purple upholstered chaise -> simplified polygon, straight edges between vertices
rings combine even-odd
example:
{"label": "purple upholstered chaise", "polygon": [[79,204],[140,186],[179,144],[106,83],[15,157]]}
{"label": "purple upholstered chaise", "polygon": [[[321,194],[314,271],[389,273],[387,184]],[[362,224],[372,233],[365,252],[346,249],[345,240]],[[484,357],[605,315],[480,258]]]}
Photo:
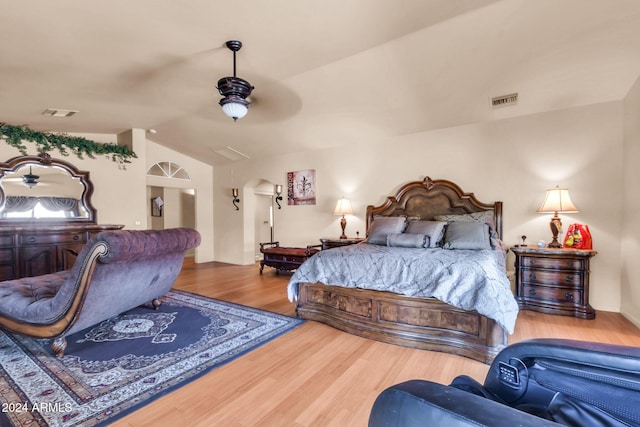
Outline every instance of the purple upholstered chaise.
{"label": "purple upholstered chaise", "polygon": [[62,358],[66,345],[66,336],[143,304],[151,302],[156,307],[160,304],[159,298],[169,291],[182,267],[185,251],[198,246],[201,240],[198,231],[188,228],[173,229],[133,231],[124,230],[104,231],[91,238],[79,255],[72,269],[57,273],[0,282],[0,327],[21,334],[39,338],[55,338],[51,346],[55,354]]}

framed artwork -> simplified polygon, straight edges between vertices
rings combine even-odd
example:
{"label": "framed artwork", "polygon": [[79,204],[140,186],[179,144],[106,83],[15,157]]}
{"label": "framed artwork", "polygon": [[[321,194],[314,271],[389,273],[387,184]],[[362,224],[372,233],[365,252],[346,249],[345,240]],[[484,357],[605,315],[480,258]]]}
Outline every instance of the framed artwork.
{"label": "framed artwork", "polygon": [[316,205],[316,170],[302,170],[304,171],[288,172],[287,174],[288,196],[288,205]]}
{"label": "framed artwork", "polygon": [[151,216],[154,217],[161,217],[162,215],[162,208],[164,203],[161,197],[151,198]]}

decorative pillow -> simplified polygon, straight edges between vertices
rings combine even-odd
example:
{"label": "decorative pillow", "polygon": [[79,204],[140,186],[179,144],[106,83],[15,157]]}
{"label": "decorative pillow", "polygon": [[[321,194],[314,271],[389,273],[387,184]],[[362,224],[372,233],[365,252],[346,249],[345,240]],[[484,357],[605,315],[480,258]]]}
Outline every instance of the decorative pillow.
{"label": "decorative pillow", "polygon": [[392,247],[415,248],[424,248],[429,247],[429,236],[421,234],[409,234],[401,233],[399,234],[391,234],[387,235],[387,246]]}
{"label": "decorative pillow", "polygon": [[437,247],[441,240],[444,232],[445,226],[447,223],[443,221],[424,221],[410,221],[405,232],[408,234],[423,234],[429,237],[428,247]]}
{"label": "decorative pillow", "polygon": [[454,222],[471,222],[484,223],[488,224],[491,228],[495,230],[495,223],[494,214],[493,210],[464,214],[439,215],[434,217],[435,220],[441,221],[445,221],[449,223]]}
{"label": "decorative pillow", "polygon": [[489,226],[485,223],[469,222],[453,222],[447,225],[445,234],[443,248],[448,249],[491,249],[489,230]]}
{"label": "decorative pillow", "polygon": [[370,226],[368,233],[367,242],[372,244],[383,245],[387,245],[387,235],[401,233],[404,231],[406,224],[406,217],[404,216],[387,217],[381,216],[376,216]]}
{"label": "decorative pillow", "polygon": [[458,222],[469,222],[484,223],[488,225],[491,239],[491,245],[494,247],[499,248],[503,246],[497,234],[494,214],[493,210],[492,210],[473,213],[444,215],[435,216],[434,219],[449,222],[447,223]]}

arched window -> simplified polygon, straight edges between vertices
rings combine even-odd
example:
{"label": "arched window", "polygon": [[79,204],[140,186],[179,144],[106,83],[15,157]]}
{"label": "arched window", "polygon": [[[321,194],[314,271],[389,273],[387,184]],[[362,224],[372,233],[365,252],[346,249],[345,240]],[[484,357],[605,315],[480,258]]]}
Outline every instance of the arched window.
{"label": "arched window", "polygon": [[154,163],[147,171],[147,175],[164,177],[174,179],[191,180],[189,174],[179,165],[173,162],[169,161]]}

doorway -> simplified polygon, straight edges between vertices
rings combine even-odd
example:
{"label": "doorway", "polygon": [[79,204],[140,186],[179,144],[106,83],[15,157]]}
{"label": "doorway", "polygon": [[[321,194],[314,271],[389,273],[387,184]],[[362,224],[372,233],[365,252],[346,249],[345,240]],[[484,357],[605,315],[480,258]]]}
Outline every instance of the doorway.
{"label": "doorway", "polygon": [[274,242],[275,238],[274,209],[273,211],[274,185],[270,181],[263,180],[254,188],[255,202],[255,211],[254,215],[255,227],[254,226],[255,234],[254,238],[255,242],[255,260],[261,260],[263,255],[260,251],[260,243]]}
{"label": "doorway", "polygon": [[[194,189],[182,188],[147,186],[148,213],[147,223],[149,229],[158,230],[181,227],[196,228],[196,195]],[[191,257],[195,255],[195,249],[192,249],[185,254]]]}

